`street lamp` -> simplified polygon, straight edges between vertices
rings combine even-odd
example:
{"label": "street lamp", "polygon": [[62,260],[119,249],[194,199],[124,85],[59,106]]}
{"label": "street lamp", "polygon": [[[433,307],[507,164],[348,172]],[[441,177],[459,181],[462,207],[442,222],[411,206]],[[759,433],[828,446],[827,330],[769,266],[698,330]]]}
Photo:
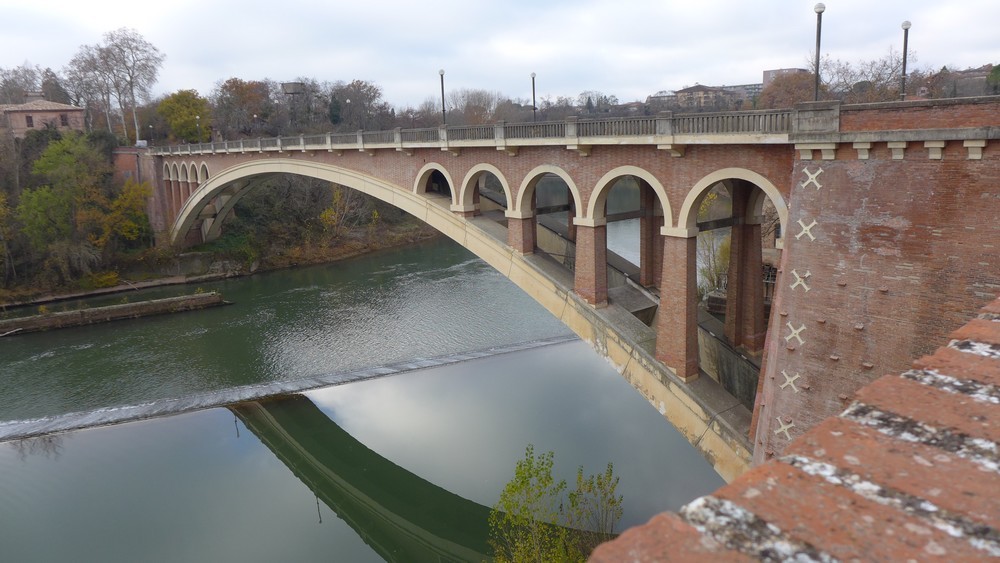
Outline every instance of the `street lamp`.
{"label": "street lamp", "polygon": [[149,134],[148,138],[149,140],[149,144],[152,145],[153,130],[153,126],[154,125],[150,124],[148,126]]}
{"label": "street lamp", "polygon": [[814,101],[818,101],[819,95],[820,73],[820,51],[821,35],[822,15],[825,10],[825,5],[822,3],[818,3],[813,7],[817,15],[816,39],[815,68]]}
{"label": "street lamp", "polygon": [[907,61],[908,39],[908,32],[911,27],[911,21],[903,21],[900,27],[904,30],[903,47],[902,69],[901,86],[901,100],[905,101],[906,94],[905,90],[906,84],[906,71]]}
{"label": "street lamp", "polygon": [[202,142],[202,134],[200,122],[200,115],[196,115],[195,118],[196,119],[197,131],[198,135],[197,136],[197,142],[200,143]]}
{"label": "street lamp", "polygon": [[535,83],[536,73],[532,72],[530,76],[532,81],[532,103],[533,119],[533,123],[536,119],[536,115],[537,109],[535,94]]}
{"label": "street lamp", "polygon": [[253,120],[251,130],[251,135],[255,135],[257,130],[257,124],[258,116],[255,112],[252,117],[253,117]]}
{"label": "street lamp", "polygon": [[441,90],[441,96],[442,118],[442,123],[446,126],[446,112],[445,105],[444,82],[444,76],[445,72],[444,69],[440,69],[439,71]]}

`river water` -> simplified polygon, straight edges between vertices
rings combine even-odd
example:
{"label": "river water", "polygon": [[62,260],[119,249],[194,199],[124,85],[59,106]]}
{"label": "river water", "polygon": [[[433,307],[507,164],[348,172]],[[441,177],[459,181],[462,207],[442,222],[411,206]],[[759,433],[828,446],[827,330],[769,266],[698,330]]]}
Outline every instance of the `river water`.
{"label": "river water", "polygon": [[[233,305],[209,310],[0,339],[0,445],[0,561],[157,561],[472,560],[488,553],[481,516],[489,511],[529,443],[539,452],[554,450],[556,473],[572,483],[577,467],[594,474],[613,462],[626,511],[620,527],[635,525],[718,487],[723,482],[691,446],[614,370],[518,288],[456,244],[444,239],[337,263],[206,284],[200,289],[221,291]],[[114,302],[193,291],[186,287],[115,296]],[[273,400],[262,397],[295,391],[304,392]]]}

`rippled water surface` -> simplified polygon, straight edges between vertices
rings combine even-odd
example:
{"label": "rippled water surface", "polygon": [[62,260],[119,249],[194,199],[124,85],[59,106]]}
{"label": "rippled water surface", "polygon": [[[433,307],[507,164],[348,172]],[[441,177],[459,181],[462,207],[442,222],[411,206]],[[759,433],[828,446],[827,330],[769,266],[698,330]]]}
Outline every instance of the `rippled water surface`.
{"label": "rippled water surface", "polygon": [[[580,465],[590,474],[613,462],[626,508],[622,526],[634,525],[716,488],[722,481],[685,440],[609,365],[512,284],[458,246],[444,240],[322,267],[284,271],[202,286],[222,291],[235,305],[216,309],[0,340],[0,430],[28,426],[28,419],[100,420],[113,412],[168,413],[186,397],[208,397],[208,403],[228,407],[0,443],[0,561],[352,561],[481,560],[485,540],[482,523],[467,515],[487,514],[528,444],[555,452],[556,472],[571,481]],[[394,375],[312,390],[303,394],[236,403],[248,386],[286,385],[334,374],[371,376],[392,371]],[[395,363],[394,371],[371,367]]]}

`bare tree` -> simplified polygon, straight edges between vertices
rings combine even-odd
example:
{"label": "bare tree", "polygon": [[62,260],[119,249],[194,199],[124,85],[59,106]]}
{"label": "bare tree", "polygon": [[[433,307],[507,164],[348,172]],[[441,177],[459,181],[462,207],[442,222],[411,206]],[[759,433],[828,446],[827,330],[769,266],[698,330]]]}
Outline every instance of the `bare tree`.
{"label": "bare tree", "polygon": [[104,43],[101,48],[102,52],[113,71],[118,89],[118,98],[123,110],[127,107],[131,109],[136,140],[140,137],[137,110],[137,100],[148,99],[150,89],[155,83],[165,57],[156,47],[147,41],[136,30],[121,28],[104,34]]}
{"label": "bare tree", "polygon": [[92,119],[91,112],[95,104],[99,106],[104,112],[108,130],[113,131],[111,117],[113,113],[112,99],[116,94],[114,73],[100,47],[83,44],[64,71],[71,98],[78,105],[87,109],[87,120],[89,125]]}
{"label": "bare tree", "polygon": [[482,89],[468,89],[464,88],[450,92],[449,97],[454,117],[454,124],[478,125],[493,122],[497,107],[503,97],[499,92]]}
{"label": "bare tree", "polygon": [[0,103],[11,104],[24,103],[26,94],[40,89],[41,81],[43,72],[39,66],[32,65],[27,61],[20,66],[8,69],[0,68]]}

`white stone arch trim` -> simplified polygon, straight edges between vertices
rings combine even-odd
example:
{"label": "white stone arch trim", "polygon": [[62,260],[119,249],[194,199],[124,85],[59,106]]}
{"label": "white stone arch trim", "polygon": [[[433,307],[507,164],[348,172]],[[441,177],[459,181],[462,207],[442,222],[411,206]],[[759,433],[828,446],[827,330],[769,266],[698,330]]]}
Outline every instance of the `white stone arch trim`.
{"label": "white stone arch trim", "polygon": [[163,162],[163,179],[171,181],[176,180],[176,166],[168,162]]}
{"label": "white stone arch trim", "polygon": [[661,227],[666,228],[672,228],[673,215],[669,199],[663,186],[653,174],[644,169],[635,166],[628,165],[615,168],[605,174],[598,182],[590,199],[586,214],[584,218],[596,221],[605,218],[605,203],[611,188],[616,180],[624,176],[633,176],[646,182],[654,191],[663,211],[664,223]]}
{"label": "white stone arch trim", "polygon": [[206,182],[209,178],[209,172],[208,168],[207,163],[203,161],[200,164],[198,168],[198,177],[199,183]]}
{"label": "white stone arch trim", "polygon": [[456,204],[457,192],[456,185],[447,169],[442,164],[435,162],[427,162],[419,171],[417,175],[412,189],[412,193],[420,195],[426,193],[426,184],[431,174],[435,171],[442,173],[449,185],[451,193],[452,205]]}
{"label": "white stone arch trim", "polygon": [[526,175],[519,188],[516,199],[516,204],[513,210],[508,210],[506,216],[510,218],[531,218],[534,214],[530,204],[530,197],[534,192],[538,180],[546,174],[553,174],[561,178],[568,186],[572,195],[577,213],[584,209],[581,194],[571,176],[562,168],[550,165],[542,165],[533,169]]}
{"label": "white stone arch trim", "polygon": [[188,170],[188,175],[189,181],[195,183],[199,183],[198,172],[198,167],[196,162],[192,161],[187,164]]}
{"label": "white stone arch trim", "polygon": [[178,181],[185,182],[189,181],[188,172],[188,168],[186,163],[182,163],[179,167],[178,177]]}
{"label": "white stone arch trim", "polygon": [[513,205],[513,196],[510,189],[509,183],[506,178],[498,168],[490,164],[483,163],[473,166],[468,172],[463,180],[462,186],[458,198],[457,204],[452,207],[452,211],[475,211],[475,205],[472,200],[472,194],[479,176],[485,173],[489,173],[497,177],[500,182],[507,201],[507,209],[512,209]]}
{"label": "white stone arch trim", "polygon": [[[741,179],[754,184],[763,191],[773,204],[779,216],[782,232],[786,232],[788,211],[787,205],[779,190],[766,178],[758,173],[742,168],[724,168],[711,173],[699,180],[689,191],[681,208],[677,223],[678,229],[697,234],[697,206],[703,194],[707,193],[711,187],[720,182],[732,179]],[[763,203],[762,199],[751,200],[752,206],[748,206],[748,218],[752,219],[759,215]]]}

